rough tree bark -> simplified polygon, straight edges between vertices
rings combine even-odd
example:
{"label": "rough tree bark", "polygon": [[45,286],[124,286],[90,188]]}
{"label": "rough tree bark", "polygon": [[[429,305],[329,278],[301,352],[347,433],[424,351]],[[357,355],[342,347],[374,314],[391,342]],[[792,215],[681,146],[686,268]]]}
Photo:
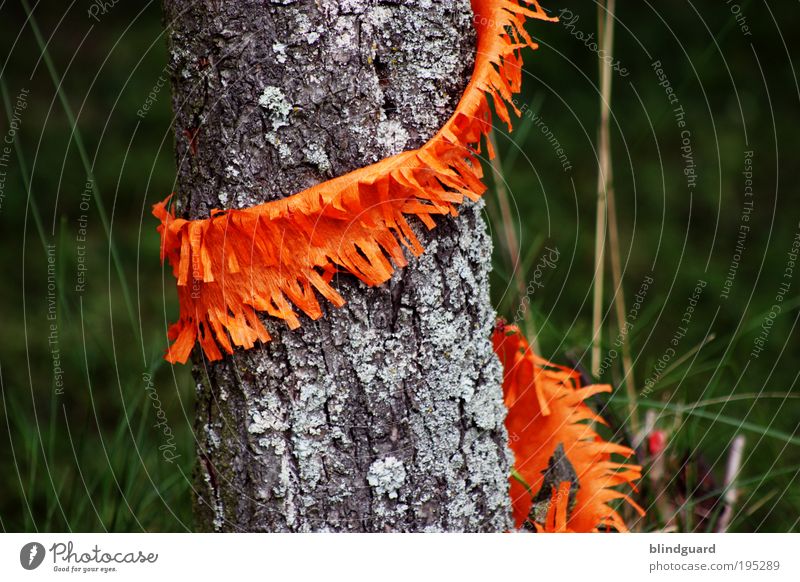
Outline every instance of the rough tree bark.
{"label": "rough tree bark", "polygon": [[[338,276],[337,287],[348,302],[343,309],[328,307],[321,321],[304,320],[302,328],[291,332],[281,323],[266,321],[273,342],[210,365],[195,353],[197,392],[195,506],[198,529],[261,531],[507,530],[511,525],[507,489],[509,464],[500,381],[502,373],[489,341],[494,317],[488,294],[491,244],[477,203],[454,218],[442,218],[432,235],[414,225],[427,251],[380,288],[369,289],[350,276]],[[474,34],[469,0],[275,0],[269,1],[163,0],[169,32],[178,167],[178,212],[192,219],[207,216],[212,208],[244,207],[279,198],[427,141],[450,116],[467,82],[474,59]]]}

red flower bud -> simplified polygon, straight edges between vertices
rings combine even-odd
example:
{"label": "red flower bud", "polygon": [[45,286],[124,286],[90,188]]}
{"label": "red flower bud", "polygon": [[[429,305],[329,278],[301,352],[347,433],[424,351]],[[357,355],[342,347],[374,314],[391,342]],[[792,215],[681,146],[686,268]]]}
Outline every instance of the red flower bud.
{"label": "red flower bud", "polygon": [[660,430],[653,430],[648,437],[648,450],[651,456],[655,456],[663,451],[666,445],[666,435],[664,431]]}

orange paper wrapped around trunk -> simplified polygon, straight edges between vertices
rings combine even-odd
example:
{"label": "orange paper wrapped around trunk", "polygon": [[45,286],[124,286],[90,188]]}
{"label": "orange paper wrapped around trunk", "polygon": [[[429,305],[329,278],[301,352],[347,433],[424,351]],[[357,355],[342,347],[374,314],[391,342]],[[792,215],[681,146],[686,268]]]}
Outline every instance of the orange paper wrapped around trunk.
{"label": "orange paper wrapped around trunk", "polygon": [[186,361],[198,340],[208,360],[217,360],[237,346],[248,349],[271,338],[258,316],[259,311],[283,320],[293,329],[300,325],[298,310],[315,320],[322,315],[318,294],[340,307],[345,299],[329,284],[335,271],[350,273],[369,285],[380,285],[390,278],[395,268],[407,265],[405,249],[418,256],[423,250],[407,220],[410,215],[434,229],[433,215],[456,214],[456,206],[466,198],[476,200],[485,190],[478,154],[492,123],[490,100],[498,117],[511,128],[509,108],[520,114],[511,97],[521,89],[521,49],[536,46],[523,28],[526,18],[550,20],[535,0],[472,0],[477,37],[477,51],[473,75],[453,115],[433,138],[419,149],[401,153],[283,199],[240,210],[215,211],[210,218],[190,221],[175,217],[168,208],[168,199],[154,206],[153,213],[160,220],[161,256],[169,262],[177,280],[180,305],[180,319],[170,327],[169,337],[172,341],[165,358],[173,363]]}

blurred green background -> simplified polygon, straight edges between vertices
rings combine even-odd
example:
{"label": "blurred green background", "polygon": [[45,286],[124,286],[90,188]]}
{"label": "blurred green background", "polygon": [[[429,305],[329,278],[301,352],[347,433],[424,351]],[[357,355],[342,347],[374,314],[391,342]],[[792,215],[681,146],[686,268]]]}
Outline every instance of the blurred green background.
{"label": "blurred green background", "polygon": [[[0,2],[3,106],[0,111],[1,347],[0,356],[0,527],[6,531],[182,531],[192,529],[190,485],[193,466],[193,385],[189,368],[164,364],[165,325],[178,314],[173,281],[161,271],[151,205],[172,191],[175,176],[165,41],[158,2],[109,4],[105,14],[88,1],[31,6],[36,23],[28,19],[24,1]],[[658,482],[645,477],[639,499],[650,511],[639,528],[702,531],[714,528],[732,438],[746,436],[732,531],[797,531],[800,512],[797,366],[800,267],[792,265],[792,245],[800,229],[796,189],[800,89],[793,62],[800,25],[796,2],[671,2],[620,2],[617,11],[612,122],[612,144],[623,279],[634,373],[624,378],[612,298],[615,291],[610,268],[606,270],[602,381],[616,386],[605,412],[629,428],[625,382],[637,393],[637,423],[646,425],[641,457],[650,469],[649,436],[663,430],[667,448],[657,456],[668,474]],[[544,357],[589,369],[597,171],[598,57],[587,37],[598,29],[595,3],[570,2],[560,24],[531,23],[528,28],[542,48],[526,53],[522,119],[511,136],[498,130],[500,173],[494,178],[511,200],[512,220],[503,219],[493,193],[486,209],[496,244],[492,297],[500,313],[513,320],[524,300]],[[503,244],[511,228],[520,242],[517,271]],[[752,152],[752,196],[745,196],[745,152]],[[689,320],[684,317],[698,282],[705,282]],[[634,314],[635,296],[648,276],[653,280]],[[684,157],[682,131],[688,131],[691,159]],[[678,102],[669,103],[663,78],[667,79]],[[678,126],[674,108],[683,107],[685,127]],[[152,108],[141,111],[152,91]],[[523,301],[518,283],[529,290]]]}

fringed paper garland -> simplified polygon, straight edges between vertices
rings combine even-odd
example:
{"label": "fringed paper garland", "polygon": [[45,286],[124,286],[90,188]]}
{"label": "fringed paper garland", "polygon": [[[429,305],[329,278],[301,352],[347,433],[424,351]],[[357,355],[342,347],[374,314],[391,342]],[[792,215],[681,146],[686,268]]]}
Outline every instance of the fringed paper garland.
{"label": "fringed paper garland", "polygon": [[521,84],[521,48],[537,46],[523,28],[526,18],[550,20],[536,0],[472,0],[477,37],[477,52],[473,75],[454,113],[438,133],[420,149],[401,153],[283,199],[240,210],[216,211],[207,219],[189,221],[176,217],[168,208],[169,199],[154,206],[153,213],[161,222],[161,259],[169,262],[177,280],[180,305],[180,319],[168,329],[171,343],[165,358],[171,363],[185,363],[198,340],[208,360],[218,360],[237,346],[248,349],[271,338],[256,314],[262,312],[285,321],[292,330],[301,325],[296,309],[317,320],[322,314],[317,293],[339,307],[346,301],[330,284],[334,272],[345,271],[374,286],[389,280],[395,268],[408,265],[403,246],[416,256],[424,251],[406,219],[413,215],[431,229],[435,227],[433,215],[454,214],[465,197],[475,201],[486,189],[478,155],[485,141],[490,158],[494,155],[485,139],[492,125],[490,99],[499,118],[511,127],[509,108],[520,114],[512,99]]}
{"label": "fringed paper garland", "polygon": [[[612,454],[628,457],[634,453],[630,448],[604,441],[592,427],[592,423],[606,423],[583,402],[594,394],[611,391],[610,385],[581,386],[579,373],[574,370],[548,362],[534,353],[517,327],[499,322],[495,330],[493,340],[495,350],[504,368],[503,394],[508,413],[505,424],[509,435],[509,445],[515,455],[514,474],[509,480],[514,518],[517,526],[532,525],[539,531],[565,531],[586,532],[606,530],[628,531],[624,520],[609,503],[621,498],[643,515],[643,510],[624,492],[616,488],[621,485],[634,488],[634,482],[641,478],[641,467],[613,461]],[[551,483],[544,475],[559,447],[574,471],[575,484],[565,481]],[[553,495],[543,523],[530,517],[534,499],[546,487],[553,487],[553,491],[544,491],[545,498]]]}

